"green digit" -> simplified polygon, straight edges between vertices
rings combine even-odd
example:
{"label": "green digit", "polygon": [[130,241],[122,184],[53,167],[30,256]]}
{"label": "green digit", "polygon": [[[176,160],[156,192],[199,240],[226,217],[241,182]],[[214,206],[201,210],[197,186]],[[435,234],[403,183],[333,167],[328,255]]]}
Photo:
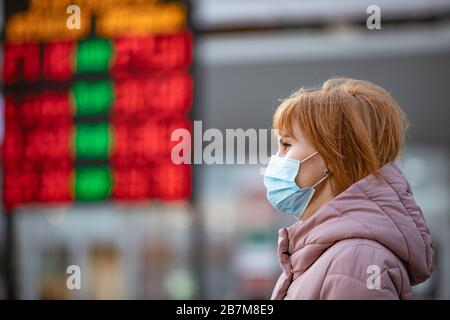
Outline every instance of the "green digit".
{"label": "green digit", "polygon": [[113,49],[113,45],[109,39],[99,38],[95,38],[93,39],[89,39],[78,43],[76,54],[76,73],[93,72],[105,72],[109,70],[112,56]]}
{"label": "green digit", "polygon": [[109,124],[104,122],[93,124],[77,124],[75,128],[75,140],[74,138],[75,156],[79,159],[91,159],[98,160],[107,159],[110,153],[112,138],[111,130]]}
{"label": "green digit", "polygon": [[71,90],[76,116],[88,116],[108,114],[114,98],[114,92],[113,85],[108,79],[94,82],[82,81],[76,83]]}
{"label": "green digit", "polygon": [[103,200],[108,198],[111,192],[112,188],[112,174],[110,168],[103,166],[94,166],[90,167],[80,167],[76,168],[75,181],[75,199],[83,201],[90,201]]}

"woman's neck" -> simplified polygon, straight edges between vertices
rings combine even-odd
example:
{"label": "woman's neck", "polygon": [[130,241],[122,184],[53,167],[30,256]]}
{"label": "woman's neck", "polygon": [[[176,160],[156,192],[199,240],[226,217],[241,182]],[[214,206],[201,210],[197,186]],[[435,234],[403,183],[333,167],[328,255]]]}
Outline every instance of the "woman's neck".
{"label": "woman's neck", "polygon": [[334,198],[334,196],[332,192],[331,185],[329,179],[322,184],[321,188],[317,189],[310,203],[306,209],[300,220],[306,220],[326,204]]}

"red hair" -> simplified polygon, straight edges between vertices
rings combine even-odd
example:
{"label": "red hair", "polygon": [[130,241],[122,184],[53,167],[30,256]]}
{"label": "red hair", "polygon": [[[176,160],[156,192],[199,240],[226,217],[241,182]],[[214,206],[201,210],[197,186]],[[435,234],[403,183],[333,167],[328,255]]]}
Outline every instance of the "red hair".
{"label": "red hair", "polygon": [[334,78],[326,81],[320,89],[301,89],[283,101],[276,111],[273,121],[274,128],[279,130],[280,135],[293,136],[293,129],[296,125],[321,154],[331,174],[330,178],[335,196],[357,181],[375,172],[385,164],[396,159],[399,155],[405,139],[405,132],[407,125],[407,117],[402,109],[386,90],[368,81],[345,78]]}

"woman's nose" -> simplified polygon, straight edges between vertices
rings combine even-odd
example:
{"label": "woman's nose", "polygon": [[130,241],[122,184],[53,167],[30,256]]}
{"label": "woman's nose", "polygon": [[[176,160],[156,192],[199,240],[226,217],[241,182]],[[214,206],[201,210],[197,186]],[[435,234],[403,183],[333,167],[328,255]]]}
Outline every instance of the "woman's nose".
{"label": "woman's nose", "polygon": [[279,148],[276,154],[278,157],[283,157],[286,155],[286,151],[285,153],[281,148]]}

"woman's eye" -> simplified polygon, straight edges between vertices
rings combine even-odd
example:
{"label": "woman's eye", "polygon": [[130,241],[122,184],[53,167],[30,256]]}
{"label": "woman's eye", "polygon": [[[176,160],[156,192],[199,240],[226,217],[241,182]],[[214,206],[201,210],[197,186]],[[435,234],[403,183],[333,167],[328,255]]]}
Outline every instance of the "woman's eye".
{"label": "woman's eye", "polygon": [[289,143],[281,143],[281,144],[283,148],[287,148],[291,146]]}

